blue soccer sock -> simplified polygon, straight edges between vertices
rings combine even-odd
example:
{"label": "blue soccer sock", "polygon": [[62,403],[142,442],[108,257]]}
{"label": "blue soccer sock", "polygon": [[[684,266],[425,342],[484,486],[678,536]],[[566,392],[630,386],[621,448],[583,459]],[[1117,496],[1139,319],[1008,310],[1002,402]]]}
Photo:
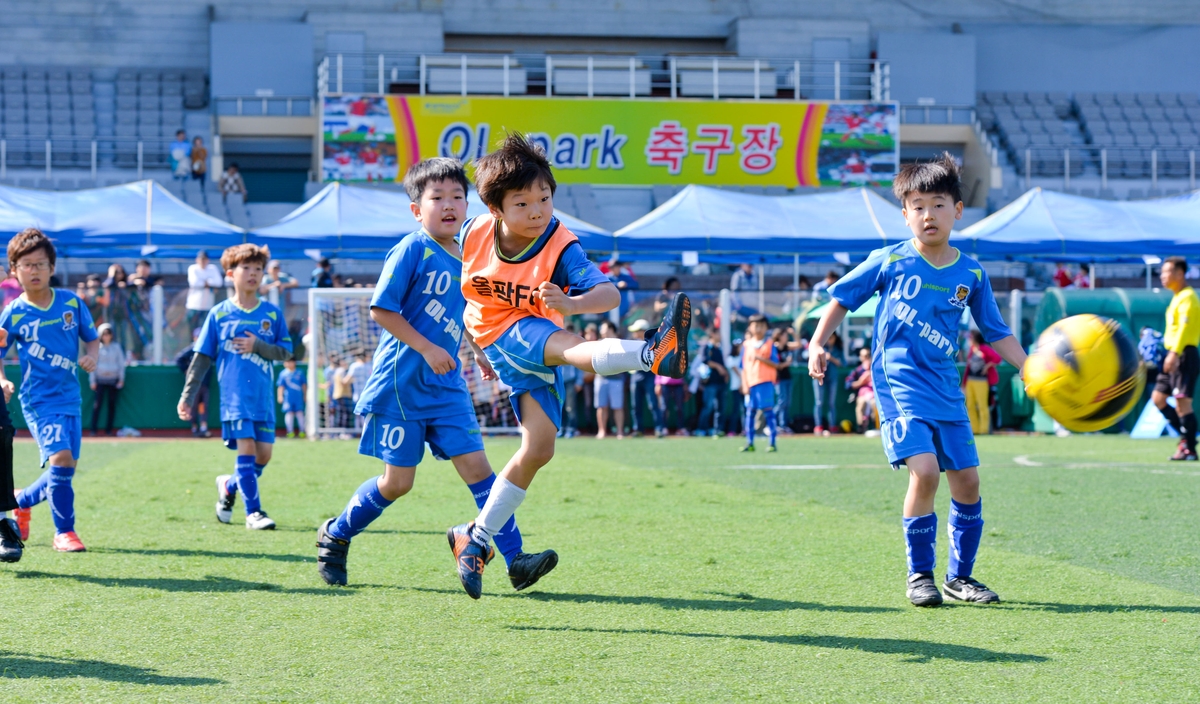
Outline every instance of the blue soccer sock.
{"label": "blue soccer sock", "polygon": [[254,470],[256,477],[261,477],[266,466],[266,463],[260,464],[256,462],[254,465]]}
{"label": "blue soccer sock", "polygon": [[53,523],[58,534],[74,531],[75,518],[72,479],[76,469],[69,467],[52,466],[49,470],[50,477],[46,489],[46,495],[51,507]]}
{"label": "blue soccer sock", "polygon": [[747,438],[747,442],[748,446],[753,446],[755,437],[755,409],[752,407],[747,407],[745,413],[745,429],[744,431]]}
{"label": "blue soccer sock", "polygon": [[[499,532],[495,533],[492,537],[496,547],[502,554],[507,564],[511,566],[512,562],[516,555],[522,551],[523,541],[521,534],[517,526],[514,515],[503,526]],[[483,480],[468,486],[480,511],[486,502],[497,476],[493,473]]]}
{"label": "blue soccer sock", "polygon": [[46,488],[50,481],[51,474],[51,470],[47,469],[36,481],[24,488],[22,492],[16,497],[18,506],[23,509],[29,509],[47,499]]}
{"label": "blue soccer sock", "polygon": [[937,524],[937,517],[935,512],[923,516],[903,518],[909,574],[922,573],[932,573],[935,567],[936,559],[935,553]]}
{"label": "blue soccer sock", "polygon": [[767,436],[771,447],[776,446],[777,426],[776,415],[773,409],[763,410],[765,419]]}
{"label": "blue soccer sock", "polygon": [[255,469],[255,455],[238,455],[235,466],[234,479],[241,494],[247,516],[261,510],[260,500]]}
{"label": "blue soccer sock", "polygon": [[367,526],[381,515],[384,510],[394,502],[383,497],[378,488],[378,481],[382,478],[377,476],[366,481],[357,489],[344,510],[329,526],[327,530],[332,537],[343,540],[349,540],[363,531]]}
{"label": "blue soccer sock", "polygon": [[226,489],[228,493],[232,495],[236,495],[238,491],[237,477],[236,473],[229,476],[226,482]]}
{"label": "blue soccer sock", "polygon": [[962,504],[952,499],[948,525],[950,537],[950,553],[947,574],[947,582],[959,577],[970,577],[972,572],[984,525],[982,517],[982,499],[972,505]]}

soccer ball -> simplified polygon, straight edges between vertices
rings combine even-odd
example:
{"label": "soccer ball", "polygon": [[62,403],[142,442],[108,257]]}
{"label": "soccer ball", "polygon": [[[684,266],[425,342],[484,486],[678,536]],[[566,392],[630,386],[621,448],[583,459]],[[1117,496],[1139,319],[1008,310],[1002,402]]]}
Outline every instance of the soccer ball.
{"label": "soccer ball", "polygon": [[1090,314],[1072,316],[1056,322],[1039,337],[1034,353],[1028,357],[1024,367],[1024,379],[1028,395],[1037,401],[1049,415],[1067,429],[1077,432],[1093,432],[1112,426],[1127,414],[1141,396],[1145,380],[1136,344],[1116,321]]}

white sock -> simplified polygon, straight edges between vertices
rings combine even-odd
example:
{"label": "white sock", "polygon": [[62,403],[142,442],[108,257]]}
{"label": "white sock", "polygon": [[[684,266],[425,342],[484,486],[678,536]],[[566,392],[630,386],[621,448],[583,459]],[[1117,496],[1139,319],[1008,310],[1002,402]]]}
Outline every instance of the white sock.
{"label": "white sock", "polygon": [[473,533],[474,538],[484,544],[488,544],[493,536],[505,525],[525,498],[526,490],[520,488],[503,477],[497,477],[490,491],[489,496],[476,521]]}
{"label": "white sock", "polygon": [[648,343],[644,341],[625,340],[613,338],[605,338],[592,343],[593,347],[592,362],[594,370],[597,374],[608,375],[633,371],[650,371],[650,365],[645,352],[648,348]]}

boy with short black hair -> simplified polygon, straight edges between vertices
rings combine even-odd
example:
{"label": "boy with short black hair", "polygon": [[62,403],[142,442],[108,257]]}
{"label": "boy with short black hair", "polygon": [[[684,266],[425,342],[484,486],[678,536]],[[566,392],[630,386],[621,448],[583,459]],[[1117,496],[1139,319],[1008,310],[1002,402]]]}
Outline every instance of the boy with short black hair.
{"label": "boy with short black hair", "polygon": [[563,329],[564,316],[607,312],[620,304],[619,289],[587,258],[576,237],[554,217],[553,196],[557,185],[543,150],[521,134],[510,134],[497,150],[477,160],[476,187],[490,214],[467,221],[459,238],[463,249],[462,290],[467,302],[464,325],[502,381],[512,389],[510,400],[523,431],[521,448],[507,464],[475,522],[452,527],[447,533],[464,590],[473,598],[481,597],[483,567],[493,554],[489,542],[518,508],[535,473],[553,457],[555,436],[561,424],[563,386],[558,367],[566,365],[603,375],[640,370],[681,379],[687,371],[687,340],[691,319],[690,302],[683,293],[676,294],[666,311],[662,325],[644,341],[609,339],[587,341]]}
{"label": "boy with short black hair", "polygon": [[[318,573],[327,584],[346,585],[350,541],[411,488],[427,442],[436,459],[450,459],[481,508],[489,495],[495,478],[484,451],[480,430],[458,356],[463,334],[462,317],[465,302],[457,282],[462,267],[456,235],[466,218],[467,177],[459,160],[441,157],[421,161],[409,169],[403,182],[412,202],[411,210],[421,229],[404,237],[389,253],[371,302],[371,318],[384,328],[375,356],[372,370],[358,401],[356,413],[366,418],[358,453],[384,461],[384,475],[370,478],[359,487],[340,516],[326,520],[318,531]],[[558,563],[554,550],[527,554],[514,518],[510,518],[495,536],[514,588],[521,591],[535,583]],[[477,362],[486,377],[493,377],[487,358],[477,352]]]}
{"label": "boy with short black hair", "polygon": [[780,362],[778,352],[771,337],[767,335],[768,325],[767,318],[761,314],[755,314],[749,317],[747,335],[742,344],[742,366],[741,389],[745,405],[745,431],[747,443],[740,452],[755,452],[755,416],[757,411],[763,412],[769,444],[767,452],[776,453],[775,383]]}
{"label": "boy with short black hair", "polygon": [[215,511],[218,521],[230,524],[236,495],[241,492],[246,514],[246,528],[252,530],[273,530],[276,523],[261,509],[258,480],[271,458],[275,434],[276,410],[273,395],[273,362],[292,358],[292,343],[282,311],[274,305],[259,298],[258,292],[264,268],[270,258],[268,248],[243,243],[226,249],[221,258],[221,266],[234,285],[235,295],[213,307],[208,313],[197,342],[177,409],[180,419],[191,420],[193,402],[207,371],[215,362],[219,382],[223,440],[228,448],[237,452],[234,475],[219,475],[216,480],[218,495]]}
{"label": "boy with short black hair", "polygon": [[881,424],[880,432],[889,462],[895,470],[907,465],[910,479],[904,506],[903,520],[908,559],[907,596],[915,606],[936,606],[943,602],[934,580],[937,517],[933,510],[941,471],[946,473],[952,498],[949,521],[951,549],[944,590],[950,599],[982,603],[999,602],[997,594],[971,577],[983,526],[977,454],[956,364],[959,322],[968,307],[984,337],[1003,359],[1021,370],[1027,356],[1002,319],[986,273],[980,264],[948,244],[951,231],[963,208],[958,166],[951,155],[945,154],[934,162],[904,165],[894,181],[894,191],[903,206],[903,215],[914,236],[910,241],[877,250],[828,290],[833,300],[818,325],[809,347],[809,374],[819,381],[824,379],[828,354],[823,347],[846,315],[878,292],[882,298],[875,322],[872,376]]}
{"label": "boy with short black hair", "polygon": [[278,393],[278,401],[284,416],[286,433],[286,437],[291,438],[296,437],[305,438],[305,424],[306,394],[307,382],[304,374],[298,370],[294,359],[287,359],[277,381]]}
{"label": "boy with short black hair", "polygon": [[[5,335],[0,341],[0,359],[9,345],[16,343],[21,367],[20,403],[31,433],[38,443],[42,466],[50,466],[34,483],[17,493],[18,508],[14,512],[22,540],[28,538],[32,506],[48,500],[55,528],[54,549],[61,552],[82,552],[86,549],[75,531],[74,493],[72,482],[81,447],[81,397],[76,367],[94,372],[100,343],[87,305],[74,293],[50,286],[56,263],[56,252],[51,240],[35,227],[18,232],[8,243],[7,256],[24,292],[0,313],[0,328]],[[6,402],[11,396],[15,386],[5,378],[0,380]],[[86,355],[78,357],[80,341],[85,344]]]}

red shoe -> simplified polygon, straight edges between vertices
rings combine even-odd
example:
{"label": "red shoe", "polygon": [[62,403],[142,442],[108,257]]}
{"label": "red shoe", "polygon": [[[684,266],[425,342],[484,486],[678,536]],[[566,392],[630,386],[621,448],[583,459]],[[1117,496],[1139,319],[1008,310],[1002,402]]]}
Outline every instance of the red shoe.
{"label": "red shoe", "polygon": [[813,434],[816,435],[822,435],[824,430],[823,426],[817,426],[814,427]]}
{"label": "red shoe", "polygon": [[53,540],[53,545],[54,549],[60,552],[83,552],[87,550],[74,530],[69,532],[56,534]]}
{"label": "red shoe", "polygon": [[[22,541],[28,540],[30,531],[31,509],[25,509],[17,508],[12,511],[17,523]],[[14,495],[19,497],[21,490],[16,488]]]}

